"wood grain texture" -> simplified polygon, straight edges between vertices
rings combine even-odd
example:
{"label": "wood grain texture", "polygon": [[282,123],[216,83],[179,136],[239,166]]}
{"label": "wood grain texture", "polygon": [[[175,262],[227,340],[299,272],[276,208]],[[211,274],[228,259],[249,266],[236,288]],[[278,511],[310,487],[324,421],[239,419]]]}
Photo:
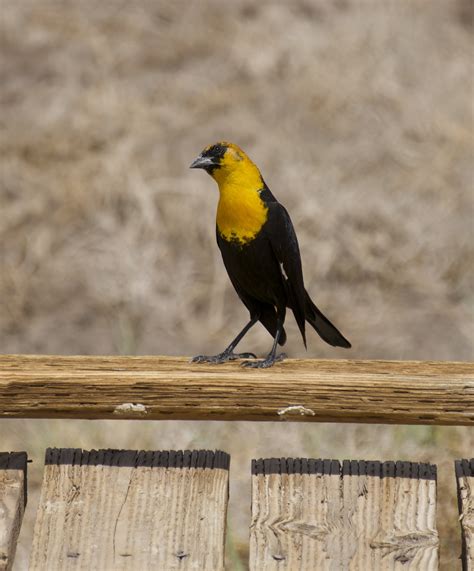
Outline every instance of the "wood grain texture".
{"label": "wood grain texture", "polygon": [[433,466],[408,463],[353,462],[345,461],[342,466],[335,460],[271,459],[254,462],[252,480],[252,519],[250,541],[250,570],[256,571],[320,571],[373,569],[379,571],[431,571],[438,568],[438,535],[435,527],[436,507],[436,487],[435,470]]}
{"label": "wood grain texture", "polygon": [[460,515],[460,520],[462,532],[462,555],[463,571],[474,571],[474,458],[469,460],[465,459],[456,461],[455,466],[457,485],[458,502]]}
{"label": "wood grain texture", "polygon": [[[218,571],[224,568],[224,543],[228,488],[228,455],[221,452],[211,453],[206,451],[187,453],[188,462],[184,461],[186,453],[115,451],[83,452],[79,450],[48,450],[30,560],[30,570],[55,571],[102,569],[147,571],[153,569]],[[48,454],[56,458],[48,463]],[[215,462],[218,457],[225,462]]]}
{"label": "wood grain texture", "polygon": [[23,517],[26,500],[26,482],[27,456],[25,452],[0,453],[0,571],[9,571],[12,567],[15,555],[17,541]]}
{"label": "wood grain texture", "polygon": [[10,356],[0,356],[0,417],[47,418],[119,418],[223,420],[318,421],[411,424],[474,425],[474,364],[447,362],[414,362],[319,360],[287,360],[267,370],[242,369],[237,362],[223,365],[190,364],[187,359],[168,357],[102,357]]}

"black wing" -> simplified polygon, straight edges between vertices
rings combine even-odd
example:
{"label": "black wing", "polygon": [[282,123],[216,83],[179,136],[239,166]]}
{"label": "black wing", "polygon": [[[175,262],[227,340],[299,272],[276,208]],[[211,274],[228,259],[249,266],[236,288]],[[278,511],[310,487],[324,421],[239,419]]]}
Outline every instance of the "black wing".
{"label": "black wing", "polygon": [[305,303],[306,295],[304,284],[300,252],[296,234],[291,220],[287,211],[280,203],[271,201],[267,203],[269,211],[267,224],[265,226],[265,231],[277,260],[281,265],[286,278],[285,282],[287,287],[288,302],[288,306],[292,309],[306,348],[305,321]]}
{"label": "black wing", "polygon": [[[255,292],[251,284],[247,280],[246,287],[239,281],[239,277],[242,278],[242,274],[247,272],[246,268],[247,264],[243,263],[236,246],[228,243],[223,240],[216,229],[217,244],[221,252],[224,264],[231,282],[240,299],[247,308],[252,318],[258,316],[259,320],[271,335],[274,338],[276,334],[278,325],[277,313],[273,304],[269,302],[262,301],[260,296],[261,292]],[[257,263],[260,269],[262,265],[260,255],[255,251],[252,253],[247,251],[247,257],[250,253],[250,263],[253,261]],[[283,327],[281,331],[278,343],[283,346],[286,341],[286,333]],[[270,246],[265,241],[265,244],[269,251],[269,255],[272,256],[272,251]],[[263,283],[263,280],[257,280],[258,284]],[[252,245],[248,246],[253,249]]]}

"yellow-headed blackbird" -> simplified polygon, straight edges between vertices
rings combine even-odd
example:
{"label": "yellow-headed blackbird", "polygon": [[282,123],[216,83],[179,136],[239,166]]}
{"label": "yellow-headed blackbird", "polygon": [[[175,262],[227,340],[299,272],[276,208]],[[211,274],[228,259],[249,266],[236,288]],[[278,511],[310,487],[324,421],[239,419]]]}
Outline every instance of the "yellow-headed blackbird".
{"label": "yellow-headed blackbird", "polygon": [[243,361],[242,365],[248,367],[267,367],[284,358],[284,354],[276,356],[277,344],[283,345],[286,340],[284,324],[287,307],[293,311],[306,348],[305,320],[313,327],[324,341],[333,346],[351,348],[350,343],[313,303],[304,286],[302,267],[298,243],[292,222],[286,210],[273,195],[264,181],[257,167],[236,144],[221,142],[206,148],[192,163],[191,168],[202,168],[217,182],[220,195],[217,210],[216,231],[218,244],[230,279],[238,295],[250,313],[250,321],[223,352],[214,356],[199,355],[192,361],[219,363],[240,358],[256,358],[252,353],[234,354],[234,349],[248,331],[259,320],[274,338],[272,349],[264,360]]}

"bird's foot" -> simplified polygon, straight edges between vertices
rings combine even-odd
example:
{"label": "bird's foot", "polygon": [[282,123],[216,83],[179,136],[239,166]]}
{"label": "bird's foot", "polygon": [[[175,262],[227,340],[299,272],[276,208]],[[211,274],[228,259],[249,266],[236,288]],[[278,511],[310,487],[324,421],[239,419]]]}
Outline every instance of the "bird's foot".
{"label": "bird's foot", "polygon": [[199,355],[192,358],[191,361],[193,363],[208,363],[219,364],[240,359],[251,359],[249,358],[257,359],[256,355],[252,353],[234,353],[230,351],[225,351],[221,353],[213,356]]}
{"label": "bird's foot", "polygon": [[274,363],[284,360],[287,357],[285,353],[280,354],[275,356],[269,355],[266,359],[262,360],[250,361],[244,361],[241,365],[242,367],[251,368],[267,368],[273,366]]}

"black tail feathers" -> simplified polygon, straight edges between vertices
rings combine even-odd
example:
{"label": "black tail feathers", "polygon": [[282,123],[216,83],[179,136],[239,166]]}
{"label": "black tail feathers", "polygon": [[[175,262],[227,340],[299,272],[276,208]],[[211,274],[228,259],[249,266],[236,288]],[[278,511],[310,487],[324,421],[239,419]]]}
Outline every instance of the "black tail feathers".
{"label": "black tail feathers", "polygon": [[305,314],[306,320],[316,331],[324,341],[333,346],[346,348],[350,348],[351,344],[342,334],[322,313],[314,304],[306,291],[305,308]]}

